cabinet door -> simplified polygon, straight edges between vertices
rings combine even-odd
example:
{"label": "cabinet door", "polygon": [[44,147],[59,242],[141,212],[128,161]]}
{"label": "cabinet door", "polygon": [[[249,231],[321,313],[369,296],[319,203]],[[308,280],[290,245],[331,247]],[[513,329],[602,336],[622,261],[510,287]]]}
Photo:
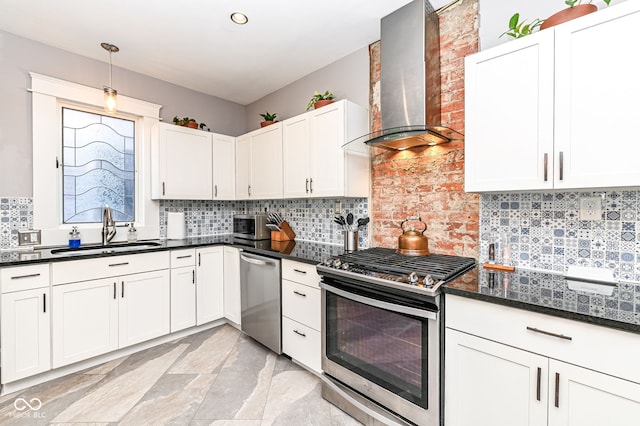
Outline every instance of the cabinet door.
{"label": "cabinet door", "polygon": [[318,373],[321,373],[321,358],[322,350],[321,343],[322,341],[320,332],[287,317],[282,316],[282,351],[294,359]]}
{"label": "cabinet door", "polygon": [[624,426],[635,423],[640,417],[640,384],[632,382],[573,365],[554,360],[549,360],[549,426],[589,426],[593,425]]}
{"label": "cabinet door", "polygon": [[171,302],[170,306],[171,314],[171,333],[180,330],[196,325],[196,294],[195,271],[194,267],[171,268]]}
{"label": "cabinet door", "polygon": [[235,147],[236,182],[235,180],[236,189],[235,191],[236,199],[248,199],[249,197],[251,166],[251,139],[249,135],[243,135],[243,136],[236,138]]}
{"label": "cabinet door", "polygon": [[445,371],[445,417],[447,426],[485,425],[500,426],[527,425],[544,425],[547,421],[547,387],[548,359],[528,352],[446,328]]}
{"label": "cabinet door", "polygon": [[223,294],[224,266],[224,254],[222,246],[197,249],[196,284],[196,288],[197,294],[196,298],[197,326],[224,317],[224,298]]}
{"label": "cabinet door", "polygon": [[119,347],[124,347],[170,333],[170,273],[167,269],[125,276],[119,279],[119,292],[118,296],[119,302]]}
{"label": "cabinet door", "polygon": [[118,299],[117,290],[119,286],[116,278],[111,279],[101,279],[57,286],[53,287],[52,331],[53,353],[53,367],[55,368],[108,352],[118,348]]}
{"label": "cabinet door", "polygon": [[548,189],[553,187],[554,64],[553,60],[554,44],[553,31],[542,31],[530,36],[466,57],[465,64],[465,190],[470,192],[481,191],[522,190]]}
{"label": "cabinet door", "polygon": [[255,199],[270,199],[283,197],[282,138],[282,123],[276,123],[262,129],[251,136],[250,184],[251,188],[250,193],[250,198]]}
{"label": "cabinet door", "polygon": [[213,198],[221,200],[231,200],[235,199],[236,170],[235,165],[235,137],[217,134],[213,134]]}
{"label": "cabinet door", "polygon": [[1,327],[2,383],[8,383],[29,376],[46,371],[51,368],[50,357],[50,307],[49,288],[36,289],[3,294],[1,304]]}
{"label": "cabinet door", "polygon": [[616,40],[638,41],[637,29],[640,24],[640,8],[637,2],[623,2],[576,20],[555,27],[556,41],[555,141],[557,166],[555,170],[556,188],[585,188],[635,186],[640,182],[640,168],[637,161],[640,156],[640,146],[637,142],[638,107],[637,102],[640,96],[640,51],[623,42],[611,42],[611,35],[615,34]]}
{"label": "cabinet door", "polygon": [[237,248],[224,246],[224,316],[228,319],[239,325],[241,324],[241,303],[240,280],[239,251]]}
{"label": "cabinet door", "polygon": [[341,145],[345,143],[344,112],[345,102],[337,102],[313,111],[309,119],[311,140],[310,144],[311,172],[311,195],[315,197],[324,196],[337,196],[344,195],[344,152]]}
{"label": "cabinet door", "polygon": [[[305,114],[284,121],[282,124],[283,128],[283,176],[284,198],[301,198],[310,196],[309,180],[311,176],[309,167],[310,161],[310,154],[309,114]],[[331,165],[325,165],[331,167]]]}
{"label": "cabinet door", "polygon": [[160,133],[159,138],[160,143],[159,164],[162,183],[162,193],[160,198],[167,199],[174,199],[203,200],[212,199],[212,137],[210,133],[162,123],[159,128]]}

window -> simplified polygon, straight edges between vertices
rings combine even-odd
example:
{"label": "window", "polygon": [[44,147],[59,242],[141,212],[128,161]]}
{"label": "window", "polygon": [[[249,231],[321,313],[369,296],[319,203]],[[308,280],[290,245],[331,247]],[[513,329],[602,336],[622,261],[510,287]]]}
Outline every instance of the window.
{"label": "window", "polygon": [[[108,204],[114,212],[114,218],[118,224],[135,223],[139,239],[159,239],[159,203],[151,199],[151,136],[159,120],[160,105],[125,96],[118,96],[118,112],[116,116],[103,113],[103,89],[93,88],[31,72],[33,156],[33,228],[42,230],[42,245],[67,244],[71,226],[78,226],[82,234],[82,244],[101,241],[101,217],[104,204]],[[118,232],[113,241],[126,240],[126,232]]]}
{"label": "window", "polygon": [[134,121],[62,107],[63,179],[63,223],[81,223],[102,222],[102,210],[105,205],[112,207],[115,221],[133,222],[135,218],[135,125]]}

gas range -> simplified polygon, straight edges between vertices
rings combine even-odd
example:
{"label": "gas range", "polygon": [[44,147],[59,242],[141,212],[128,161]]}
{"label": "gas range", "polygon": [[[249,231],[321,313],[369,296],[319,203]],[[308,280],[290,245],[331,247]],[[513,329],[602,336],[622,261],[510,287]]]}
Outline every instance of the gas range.
{"label": "gas range", "polygon": [[473,258],[438,254],[430,254],[426,256],[411,256],[399,254],[393,249],[387,248],[372,248],[331,257],[316,267],[320,275],[325,275],[393,290],[427,296],[435,296],[439,294],[441,285],[474,267],[477,261]]}

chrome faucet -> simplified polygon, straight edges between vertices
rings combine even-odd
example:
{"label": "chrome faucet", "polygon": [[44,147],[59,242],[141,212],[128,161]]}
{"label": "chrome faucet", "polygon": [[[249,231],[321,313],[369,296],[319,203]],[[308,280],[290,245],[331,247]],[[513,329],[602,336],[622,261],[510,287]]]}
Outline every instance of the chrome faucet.
{"label": "chrome faucet", "polygon": [[[115,221],[113,220],[111,208],[108,206],[103,207],[102,220],[102,245],[105,246],[110,242],[117,233]],[[108,228],[111,227],[111,230]]]}

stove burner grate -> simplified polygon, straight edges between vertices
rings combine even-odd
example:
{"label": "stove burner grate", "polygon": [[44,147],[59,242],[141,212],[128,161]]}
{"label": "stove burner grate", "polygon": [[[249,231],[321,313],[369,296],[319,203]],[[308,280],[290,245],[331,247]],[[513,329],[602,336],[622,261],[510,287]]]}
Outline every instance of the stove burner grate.
{"label": "stove burner grate", "polygon": [[340,260],[358,268],[377,272],[388,273],[408,274],[415,272],[420,275],[431,275],[434,279],[447,281],[474,266],[477,262],[474,258],[437,254],[432,254],[425,256],[409,256],[396,253],[393,249],[377,247],[345,254],[337,256]]}

